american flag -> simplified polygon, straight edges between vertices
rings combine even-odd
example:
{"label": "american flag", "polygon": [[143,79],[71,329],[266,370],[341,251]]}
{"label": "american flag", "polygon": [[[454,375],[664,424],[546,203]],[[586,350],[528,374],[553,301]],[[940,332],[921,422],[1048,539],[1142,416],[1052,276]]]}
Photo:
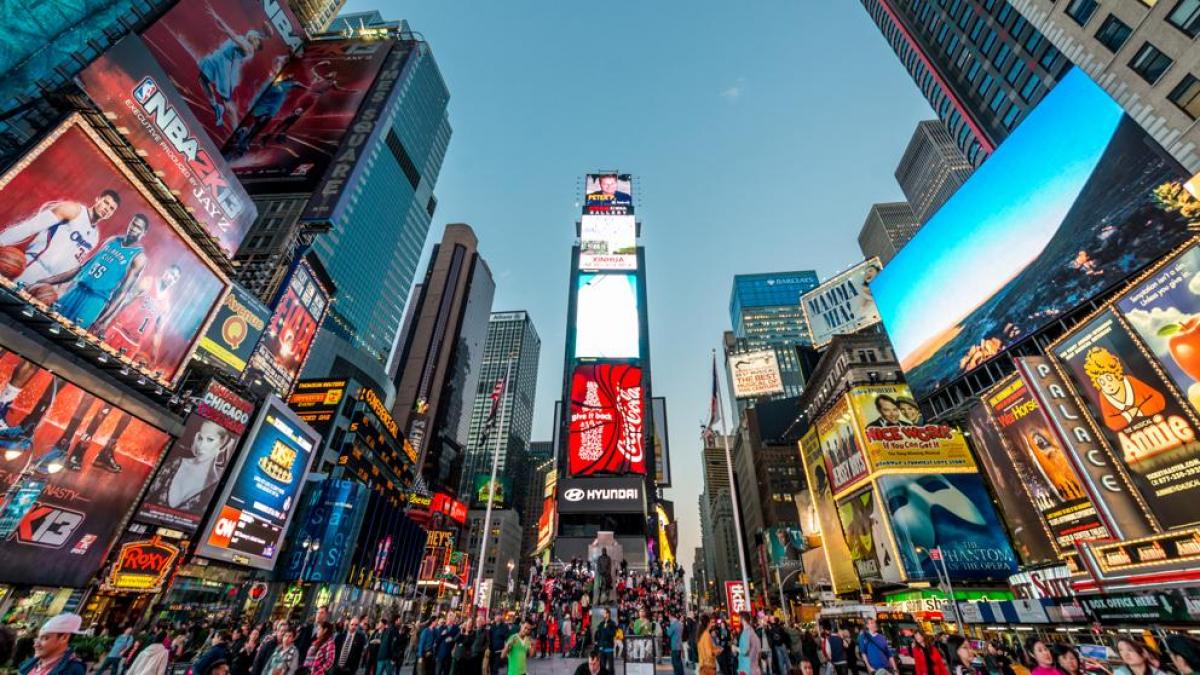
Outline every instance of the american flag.
{"label": "american flag", "polygon": [[719,403],[719,385],[716,356],[714,351],[712,363],[712,387],[710,405],[709,418],[707,423],[703,429],[703,436],[707,443],[711,441],[715,433],[714,428],[721,420],[721,415]]}

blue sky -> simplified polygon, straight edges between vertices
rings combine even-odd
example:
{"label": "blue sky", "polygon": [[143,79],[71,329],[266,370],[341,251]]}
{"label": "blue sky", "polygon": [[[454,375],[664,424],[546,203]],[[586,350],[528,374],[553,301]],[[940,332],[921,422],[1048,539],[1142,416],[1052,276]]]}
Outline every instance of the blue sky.
{"label": "blue sky", "polygon": [[1041,252],[1058,228],[1097,163],[1122,115],[1121,109],[1081,71],[1076,70],[1057,85],[1020,126],[939,212],[887,266],[871,286],[878,308],[901,362],[925,341],[959,322],[963,316],[983,303]]}
{"label": "blue sky", "polygon": [[917,122],[933,114],[859,2],[852,0],[759,0],[749,4],[713,0],[593,3],[553,1],[350,0],[347,11],[378,9],[388,18],[404,18],[430,42],[451,92],[450,115],[454,133],[436,191],[439,203],[429,240],[437,240],[447,222],[468,222],[475,230],[498,283],[494,310],[528,309],[543,341],[533,438],[549,440],[554,403],[561,395],[570,254],[584,172],[611,167],[633,173],[647,262],[649,321],[654,394],[667,397],[671,451],[677,487],[668,491],[680,519],[680,558],[690,566],[693,548],[700,545],[697,499],[702,490],[699,426],[708,406],[711,352],[729,327],[728,303],[733,274],[813,268],[825,279],[861,259],[856,238],[871,203],[902,199],[892,173]]}

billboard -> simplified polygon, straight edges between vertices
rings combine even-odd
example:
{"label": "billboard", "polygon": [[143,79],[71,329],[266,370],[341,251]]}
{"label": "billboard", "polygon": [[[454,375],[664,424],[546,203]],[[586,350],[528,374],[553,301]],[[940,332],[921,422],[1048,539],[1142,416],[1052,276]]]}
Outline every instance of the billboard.
{"label": "billboard", "polygon": [[288,193],[311,192],[322,177],[351,125],[394,42],[382,40],[318,40],[307,44],[302,55],[292,59],[268,85],[249,110],[225,146],[224,155],[239,178],[257,193]]}
{"label": "billboard", "polygon": [[641,367],[628,364],[600,363],[577,365],[572,373],[568,428],[568,472],[571,476],[610,473],[646,473],[644,446],[645,426],[645,403]]}
{"label": "billboard", "polygon": [[301,419],[324,437],[328,435],[346,393],[349,381],[343,379],[320,379],[298,381],[287,401],[289,406]]}
{"label": "billboard", "polygon": [[150,486],[136,517],[139,521],[190,532],[198,529],[201,519],[234,455],[254,410],[254,404],[213,380],[198,400],[196,407],[186,420],[182,435],[176,440]]}
{"label": "billboard", "polygon": [[583,214],[605,214],[618,215],[633,214],[632,191],[632,183],[630,174],[608,173],[588,174],[585,178],[585,200]]}
{"label": "billboard", "polygon": [[651,437],[654,453],[655,485],[659,487],[671,487],[672,479],[666,405],[664,397],[652,397],[651,402],[651,419],[653,427]]}
{"label": "billboard", "polygon": [[574,358],[640,358],[640,322],[637,278],[634,274],[616,273],[580,273],[577,278]]}
{"label": "billboard", "polygon": [[228,256],[234,255],[257,214],[257,209],[183,99],[138,36],[128,35],[90,64],[78,77],[79,84],[119,132],[123,134],[167,187]]}
{"label": "billboard", "polygon": [[730,355],[727,360],[732,381],[731,385],[736,398],[753,398],[781,393],[784,389],[776,354],[772,349]]}
{"label": "billboard", "polygon": [[938,579],[929,551],[939,548],[947,572],[952,579],[1006,579],[1017,570],[1017,561],[981,476],[976,473],[947,474],[924,473],[886,475],[879,478],[879,490],[886,506],[902,563],[909,579]]}
{"label": "billboard", "polygon": [[62,123],[0,179],[0,282],[19,291],[24,298],[44,307],[65,326],[74,327],[162,384],[172,384],[189,357],[202,329],[224,294],[228,283],[88,125],[76,114]]}
{"label": "billboard", "polygon": [[330,293],[321,283],[307,263],[301,259],[293,269],[287,285],[277,302],[266,330],[251,356],[246,376],[247,381],[259,379],[264,381],[281,397],[288,396],[296,379],[302,370],[310,348],[323,319],[329,303]]}
{"label": "billboard", "polygon": [[[303,504],[297,510],[297,531],[293,533],[286,557],[281,570],[283,579],[333,583],[340,583],[346,579],[367,509],[369,488],[358,481],[328,478],[319,482],[309,483],[302,495]],[[320,543],[316,551],[305,550],[299,543],[309,540]]]}
{"label": "billboard", "polygon": [[583,270],[637,270],[637,228],[634,215],[583,215],[580,222],[580,255],[578,267]]}
{"label": "billboard", "polygon": [[303,30],[285,2],[254,0],[194,0],[177,4],[149,27],[142,36],[150,50],[168,75],[212,140],[222,146],[268,84],[302,45]]}
{"label": "billboard", "polygon": [[826,470],[833,494],[839,493],[868,475],[869,469],[866,458],[859,443],[854,427],[854,422],[847,399],[840,396],[829,409],[817,419],[814,426],[818,435],[822,463]]}
{"label": "billboard", "polygon": [[566,478],[558,479],[557,486],[559,495],[557,512],[562,514],[631,513],[646,513],[647,499],[644,482],[641,477],[631,475],[620,476],[591,477],[582,479]]}
{"label": "billboard", "polygon": [[239,375],[245,370],[248,360],[265,328],[271,312],[255,296],[236,283],[231,283],[231,288],[202,337],[195,353],[197,360],[218,367],[233,375]]}
{"label": "billboard", "polygon": [[926,423],[906,384],[889,385],[867,385],[853,388],[848,394],[858,427],[861,431],[867,457],[873,470],[904,468],[933,468],[973,470],[975,466],[961,432],[949,425]]}
{"label": "billboard", "polygon": [[922,396],[983,364],[1098,293],[1115,286],[1187,238],[1186,220],[1156,204],[1153,192],[1158,186],[1185,178],[1183,171],[1083,72],[1076,69],[1065,76],[1024,121],[879,274],[871,286],[878,308],[910,386]]}
{"label": "billboard", "polygon": [[783,573],[801,567],[803,551],[807,548],[803,531],[798,527],[775,527],[766,528],[767,548],[768,560],[772,566],[779,567]]}
{"label": "billboard", "polygon": [[18,518],[12,532],[0,541],[0,583],[82,587],[99,570],[122,525],[167,446],[170,436],[126,411],[11,352],[0,358],[0,379],[14,396],[0,405],[6,426],[0,433],[0,490],[8,491],[27,466],[42,488],[36,495],[27,492],[22,513],[5,513],[5,517]]}
{"label": "billboard", "polygon": [[475,475],[474,487],[471,497],[471,508],[486,508],[486,504],[491,501],[493,508],[504,508],[508,507],[513,496],[511,478],[507,476],[497,476],[495,480],[491,480],[490,475],[484,474]]}
{"label": "billboard", "polygon": [[823,456],[821,445],[815,427],[811,427],[800,442],[800,454],[806,475],[806,479],[821,536],[821,543],[831,582],[835,593],[849,592],[860,588],[844,536],[834,500],[829,470]]}
{"label": "billboard", "polygon": [[196,555],[263,569],[273,569],[282,539],[299,497],[300,489],[320,436],[298,418],[281,399],[271,396],[263,403],[253,428],[221,494],[196,549]]}
{"label": "billboard", "polygon": [[882,513],[882,506],[872,485],[868,485],[845,499],[837,501],[837,512],[855,569],[860,579],[867,581],[901,582],[901,573],[889,541],[886,520]]}
{"label": "billboard", "polygon": [[1195,421],[1164,379],[1110,308],[1054,345],[1055,354],[1063,365],[1077,393],[1082,397],[1114,456],[1141,494],[1146,504],[1164,529],[1200,522],[1195,502],[1200,489],[1192,473],[1200,447]]}
{"label": "billboard", "polygon": [[882,268],[878,258],[871,258],[828,280],[816,288],[801,296],[800,303],[811,332],[813,346],[818,348],[830,342],[835,335],[852,333],[879,322],[880,318],[869,286]]}

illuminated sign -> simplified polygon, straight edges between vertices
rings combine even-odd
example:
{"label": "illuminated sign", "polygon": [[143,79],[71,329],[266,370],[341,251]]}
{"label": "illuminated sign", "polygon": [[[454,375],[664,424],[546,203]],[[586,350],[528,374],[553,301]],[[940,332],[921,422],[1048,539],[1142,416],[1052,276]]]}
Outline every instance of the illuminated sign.
{"label": "illuminated sign", "polygon": [[607,173],[600,174],[588,174],[585,178],[585,200],[582,213],[589,214],[630,215],[634,213],[632,201],[632,182],[629,174]]}
{"label": "illuminated sign", "polygon": [[635,270],[637,265],[636,222],[633,216],[584,215],[580,222],[580,243],[579,270]]}
{"label": "illuminated sign", "polygon": [[150,540],[127,543],[122,546],[112,567],[105,586],[106,590],[148,593],[155,593],[161,590],[164,582],[180,552],[179,548],[154,537]]}
{"label": "illuminated sign", "polygon": [[725,581],[726,602],[726,606],[735,632],[740,629],[742,620],[741,613],[750,611],[750,605],[744,583],[741,581]]}
{"label": "illuminated sign", "polygon": [[568,471],[570,475],[588,475],[602,473],[646,473],[646,461],[644,449],[645,435],[645,401],[643,396],[642,369],[634,365],[602,363],[576,366],[572,375],[568,445]]}
{"label": "illuminated sign", "polygon": [[1075,587],[1087,590],[1099,590],[1159,586],[1165,584],[1183,584],[1194,586],[1200,578],[1200,528],[1195,527],[1137,539],[1114,542],[1083,542],[1080,547],[1088,571],[1096,583],[1077,583]]}
{"label": "illuminated sign", "polygon": [[776,354],[772,349],[730,355],[727,359],[732,380],[732,387],[736,398],[752,398],[781,393],[784,389]]}
{"label": "illuminated sign", "polygon": [[640,321],[637,277],[633,274],[617,273],[580,273],[577,277],[574,358],[611,358],[616,359],[640,357]]}
{"label": "illuminated sign", "polygon": [[216,315],[201,338],[196,353],[197,360],[220,367],[233,375],[240,375],[245,369],[249,358],[256,346],[270,316],[270,311],[253,295],[237,284],[232,284],[230,292],[218,309]]}
{"label": "illuminated sign", "polygon": [[869,285],[882,268],[878,258],[871,258],[821,284],[815,289],[801,296],[800,303],[810,330],[814,347],[820,347],[830,342],[835,335],[853,333],[861,329],[878,323],[880,319]]}
{"label": "illuminated sign", "polygon": [[[374,390],[368,387],[364,386],[359,389],[358,396],[359,400],[364,401],[370,409],[380,421],[392,437],[399,438],[400,432],[397,424],[392,416]],[[406,455],[410,445],[406,443]],[[415,462],[415,452],[411,459]]]}
{"label": "illuminated sign", "polygon": [[467,505],[445,493],[439,492],[435,492],[432,497],[430,509],[432,512],[444,514],[452,520],[461,524],[466,522],[468,509]]}

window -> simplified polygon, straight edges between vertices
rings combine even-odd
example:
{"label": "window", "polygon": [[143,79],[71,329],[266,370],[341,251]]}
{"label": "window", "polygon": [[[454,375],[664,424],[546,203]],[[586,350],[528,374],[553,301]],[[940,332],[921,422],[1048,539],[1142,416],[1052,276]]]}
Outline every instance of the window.
{"label": "window", "polygon": [[976,162],[978,155],[981,150],[981,146],[977,140],[973,140],[967,153],[968,160],[973,164]]}
{"label": "window", "polygon": [[978,90],[981,96],[986,96],[992,84],[993,80],[992,76],[988,73],[981,81]]}
{"label": "window", "polygon": [[945,24],[947,25],[943,25],[936,38],[938,44],[944,44],[948,33],[949,24]]}
{"label": "window", "polygon": [[1000,48],[997,51],[992,60],[993,64],[999,69],[1003,68],[1008,55],[1010,54],[1011,50],[1008,44],[1002,44]]}
{"label": "window", "polygon": [[1001,25],[1005,25],[1012,14],[1012,6],[1006,2],[997,15],[997,20]]}
{"label": "window", "polygon": [[947,46],[947,54],[950,58],[954,58],[959,45],[959,37],[956,33],[955,35],[951,36],[950,40]]}
{"label": "window", "polygon": [[1006,81],[1010,84],[1015,85],[1017,81],[1023,73],[1025,69],[1025,63],[1019,59],[1016,59],[1006,76]]}
{"label": "window", "polygon": [[980,69],[980,63],[976,59],[971,65],[967,73],[967,80],[973,83],[977,77]]}
{"label": "window", "polygon": [[1094,13],[1098,6],[1097,0],[1072,0],[1065,9],[1065,13],[1081,26],[1085,25]]}
{"label": "window", "polygon": [[1005,91],[1001,88],[998,88],[989,106],[993,112],[998,112],[1004,103],[1006,99]]}
{"label": "window", "polygon": [[1189,73],[1182,80],[1168,95],[1169,99],[1193,120],[1200,118],[1200,80]]}
{"label": "window", "polygon": [[993,45],[994,45],[996,38],[996,34],[994,30],[989,28],[987,34],[981,47],[981,52],[985,55],[989,54]]}
{"label": "window", "polygon": [[1026,82],[1020,93],[1021,98],[1026,102],[1031,102],[1036,94],[1041,81],[1039,76],[1035,73],[1031,73],[1030,77]]}
{"label": "window", "polygon": [[1114,15],[1110,14],[1102,24],[1096,34],[1096,39],[1104,46],[1112,52],[1117,52],[1123,45],[1133,30]]}
{"label": "window", "polygon": [[1020,34],[1027,24],[1027,20],[1022,16],[1018,16],[1017,20],[1012,25],[1009,30],[1010,34],[1016,39],[1020,39]]}
{"label": "window", "polygon": [[985,19],[982,17],[978,17],[972,29],[970,35],[971,41],[978,43],[979,37],[985,24]]}
{"label": "window", "polygon": [[962,15],[959,19],[958,24],[961,29],[965,30],[969,24],[972,17],[974,17],[974,13],[968,8]]}
{"label": "window", "polygon": [[1015,125],[1021,111],[1020,107],[1015,105],[1010,107],[1003,119],[1003,124],[1005,128],[1011,130]]}
{"label": "window", "polygon": [[1046,51],[1038,62],[1042,67],[1048,71],[1052,70],[1052,68],[1058,57],[1059,53],[1057,49],[1051,45],[1047,47]]}
{"label": "window", "polygon": [[1172,64],[1172,59],[1162,52],[1149,42],[1145,42],[1129,63],[1129,67],[1151,85],[1155,84]]}
{"label": "window", "polygon": [[1167,17],[1167,21],[1190,37],[1195,38],[1200,32],[1200,0],[1179,0],[1175,7]]}
{"label": "window", "polygon": [[1041,33],[1035,30],[1031,32],[1027,39],[1026,38],[1025,47],[1026,51],[1032,55],[1040,45],[1043,39],[1043,37]]}

